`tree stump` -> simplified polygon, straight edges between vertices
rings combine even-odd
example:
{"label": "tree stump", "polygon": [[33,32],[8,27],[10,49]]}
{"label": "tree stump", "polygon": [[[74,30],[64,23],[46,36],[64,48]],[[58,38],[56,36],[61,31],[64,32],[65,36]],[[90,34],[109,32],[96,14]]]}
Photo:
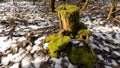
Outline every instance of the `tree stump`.
{"label": "tree stump", "polygon": [[65,31],[68,32],[75,32],[75,34],[78,30],[79,26],[79,8],[73,5],[65,5],[63,6],[59,6],[56,10],[58,13],[59,19],[60,21],[59,26],[60,24],[60,29]]}
{"label": "tree stump", "polygon": [[[53,34],[49,36],[46,39],[46,43],[48,40],[49,44],[48,49],[51,57],[54,57],[59,58],[61,55],[62,57],[64,52],[64,56],[68,56],[70,61],[74,64],[79,66],[80,65],[84,65],[85,68],[91,68],[96,61],[96,58],[93,53],[94,53],[93,50],[89,49],[92,48],[88,46],[89,42],[89,38],[90,34],[89,30],[88,30],[86,25],[82,22],[79,21],[79,8],[73,5],[62,5],[64,6],[59,6],[56,10],[58,13],[59,18],[60,22],[59,25],[60,23],[60,32],[57,33],[59,34]],[[72,39],[76,39],[81,42],[83,42],[83,44],[78,44],[77,48],[71,43]],[[79,45],[83,45],[81,48]]]}

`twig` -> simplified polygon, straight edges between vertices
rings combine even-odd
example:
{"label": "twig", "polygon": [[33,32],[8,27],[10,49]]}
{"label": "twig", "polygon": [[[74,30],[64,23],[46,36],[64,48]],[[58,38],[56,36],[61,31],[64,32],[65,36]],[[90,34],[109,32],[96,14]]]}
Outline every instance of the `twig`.
{"label": "twig", "polygon": [[114,18],[114,20],[120,23],[120,21],[118,19]]}

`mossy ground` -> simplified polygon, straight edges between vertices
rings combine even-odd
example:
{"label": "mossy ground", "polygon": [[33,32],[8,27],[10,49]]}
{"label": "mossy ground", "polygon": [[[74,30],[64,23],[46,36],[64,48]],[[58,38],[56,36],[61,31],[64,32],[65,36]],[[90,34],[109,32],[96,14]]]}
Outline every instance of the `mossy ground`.
{"label": "mossy ground", "polygon": [[86,68],[92,68],[93,64],[97,63],[96,62],[96,58],[95,55],[94,57],[92,53],[84,48],[77,48],[73,50],[72,50],[69,55],[69,58],[72,63],[76,65],[82,65]]}
{"label": "mossy ground", "polygon": [[68,36],[66,36],[54,34],[51,36],[51,39],[49,43],[48,50],[49,48],[50,56],[53,57],[59,57],[59,53],[60,51],[65,49],[68,45],[68,42],[72,39]]}

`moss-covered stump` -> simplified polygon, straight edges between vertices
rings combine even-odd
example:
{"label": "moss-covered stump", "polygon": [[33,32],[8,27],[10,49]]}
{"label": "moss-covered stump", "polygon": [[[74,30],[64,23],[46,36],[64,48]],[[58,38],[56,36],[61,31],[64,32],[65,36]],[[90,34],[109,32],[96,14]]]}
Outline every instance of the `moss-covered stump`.
{"label": "moss-covered stump", "polygon": [[79,27],[79,8],[73,5],[62,5],[64,6],[60,6],[56,8],[56,10],[58,13],[59,18],[60,22],[60,29],[62,29],[69,32],[77,32]]}
{"label": "moss-covered stump", "polygon": [[96,62],[96,57],[92,55],[94,54],[91,53],[91,51],[85,49],[87,48],[77,48],[75,49],[74,49],[70,52],[69,57],[69,58],[72,64],[73,63],[75,65],[77,65],[81,67],[88,68],[92,68],[92,67]]}
{"label": "moss-covered stump", "polygon": [[49,44],[48,48],[50,53],[50,56],[53,57],[59,57],[60,53],[59,55],[60,51],[65,50],[66,47],[67,49],[68,43],[71,39],[69,36],[65,36],[61,35],[53,34],[54,35],[50,36],[52,37],[45,39],[50,41]]}
{"label": "moss-covered stump", "polygon": [[[60,21],[60,32],[56,33],[58,34],[53,34],[46,38],[46,42],[49,42],[49,47],[48,45],[49,52],[51,57],[59,57],[61,52],[63,52],[67,54],[70,60],[73,64],[79,65],[83,65],[86,67],[84,68],[89,68],[96,62],[96,58],[93,56],[92,51],[91,51],[89,46],[88,45],[89,38],[90,34],[89,30],[88,30],[86,25],[82,22],[79,21],[79,8],[73,5],[63,5],[65,6],[60,6],[55,10],[59,13],[58,14]],[[72,48],[75,47],[71,44],[73,43],[70,43],[71,39],[76,39],[81,40],[85,43],[82,45],[84,45],[83,49],[82,47]]]}
{"label": "moss-covered stump", "polygon": [[[64,6],[60,6],[56,8],[56,10],[58,13],[59,18],[60,22],[60,29],[61,29],[59,33],[65,35],[70,35],[68,36],[73,35],[73,38],[77,38],[75,36],[79,34],[82,36],[86,36],[86,39],[85,40],[87,41],[89,37],[89,31],[87,30],[87,26],[82,22],[79,21],[79,8],[73,5],[62,5]],[[79,40],[82,39],[80,36]],[[85,32],[88,31],[87,33]],[[78,33],[79,32],[81,33]],[[78,39],[78,36],[77,37]]]}

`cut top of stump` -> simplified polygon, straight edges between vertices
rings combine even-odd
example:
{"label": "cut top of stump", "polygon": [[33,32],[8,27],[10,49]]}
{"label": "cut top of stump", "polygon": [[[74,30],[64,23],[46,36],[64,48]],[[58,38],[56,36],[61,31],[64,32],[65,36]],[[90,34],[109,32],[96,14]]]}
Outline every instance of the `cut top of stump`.
{"label": "cut top of stump", "polygon": [[64,11],[70,13],[75,12],[79,10],[79,7],[78,7],[74,5],[62,5],[64,6],[60,6],[56,8],[56,11],[59,12]]}

